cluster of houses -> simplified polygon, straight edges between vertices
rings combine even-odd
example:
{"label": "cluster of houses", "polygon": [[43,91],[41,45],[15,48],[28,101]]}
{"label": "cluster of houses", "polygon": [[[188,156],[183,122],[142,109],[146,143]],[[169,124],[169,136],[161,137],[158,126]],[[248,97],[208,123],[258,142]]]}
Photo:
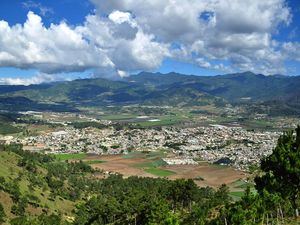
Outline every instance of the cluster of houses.
{"label": "cluster of houses", "polygon": [[41,134],[37,136],[31,136],[23,138],[16,138],[12,141],[22,143],[26,149],[33,151],[38,151],[42,150],[48,153],[68,152],[66,153],[85,152],[96,154],[125,154],[131,151],[152,151],[164,149],[168,149],[174,153],[178,158],[164,160],[169,164],[193,164],[197,162],[193,159],[208,161],[212,163],[224,158],[228,159],[229,164],[239,169],[246,169],[250,164],[258,163],[261,158],[271,153],[280,134],[281,133],[268,131],[248,131],[240,127],[230,127],[218,125],[212,125],[189,128],[165,127],[158,129],[151,128],[145,129],[125,129],[117,130],[113,126],[101,129],[93,128],[76,129],[71,126],[66,126],[58,131]]}

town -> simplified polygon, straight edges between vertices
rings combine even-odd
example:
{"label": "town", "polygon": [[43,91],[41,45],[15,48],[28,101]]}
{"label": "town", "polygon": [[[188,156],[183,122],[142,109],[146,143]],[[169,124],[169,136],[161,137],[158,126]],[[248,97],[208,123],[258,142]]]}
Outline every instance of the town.
{"label": "town", "polygon": [[257,164],[261,159],[271,153],[280,134],[278,131],[259,131],[247,130],[241,127],[237,126],[212,125],[186,128],[172,126],[148,128],[146,129],[132,128],[116,129],[112,122],[101,121],[105,127],[101,129],[89,127],[78,129],[66,124],[60,130],[51,132],[45,132],[35,136],[15,137],[6,138],[7,142],[23,143],[24,149],[32,151],[41,151],[48,154],[65,153],[78,153],[83,152],[92,154],[105,155],[126,154],[133,151],[155,151],[164,149],[174,154],[177,159],[164,159],[169,164],[193,164],[199,161],[206,161],[223,165],[229,165],[241,170],[247,170],[249,166]]}

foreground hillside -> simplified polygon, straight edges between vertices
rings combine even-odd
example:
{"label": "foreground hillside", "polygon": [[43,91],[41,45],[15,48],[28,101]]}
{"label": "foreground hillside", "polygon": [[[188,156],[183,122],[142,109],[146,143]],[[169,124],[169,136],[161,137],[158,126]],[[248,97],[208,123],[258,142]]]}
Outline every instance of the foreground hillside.
{"label": "foreground hillside", "polygon": [[[192,210],[193,202],[197,201],[200,205],[207,204],[207,211],[228,201],[227,190],[225,186],[216,192],[210,188],[198,188],[192,180],[185,180],[170,181],[163,179],[140,178],[134,177],[124,179],[120,176],[111,176],[106,179],[93,179],[99,172],[93,170],[86,164],[80,162],[72,163],[60,162],[51,157],[22,151],[19,145],[4,146],[0,153],[0,173],[1,177],[0,200],[1,221],[13,224],[61,224],[69,223],[80,224],[160,224],[179,220],[179,215],[184,216],[185,220],[192,220],[191,215],[187,212]],[[206,220],[207,212],[204,216],[201,220]],[[171,209],[177,212],[172,214]]]}
{"label": "foreground hillside", "polygon": [[271,155],[262,161],[260,176],[255,177],[256,191],[252,191],[248,187],[242,199],[234,203],[228,195],[228,188],[223,185],[217,190],[210,188],[200,188],[191,180],[174,180],[132,177],[125,179],[118,175],[104,176],[100,171],[96,171],[83,162],[61,162],[51,156],[23,151],[21,145],[13,145],[1,146],[0,155],[0,223],[17,225],[26,224],[79,224],[173,224],[207,224],[211,225],[226,224],[236,225],[242,224],[296,224],[300,221],[292,218],[299,214],[300,160],[300,126],[295,133],[289,131],[279,138],[277,146]]}
{"label": "foreground hillside", "polygon": [[300,77],[272,76],[257,75],[250,72],[245,73],[231,74],[219,76],[199,76],[176,74],[177,73],[163,74],[142,73],[131,76],[120,81],[114,81],[102,79],[84,79],[65,82],[61,82],[44,85],[20,86],[0,86],[0,109],[13,110],[42,110],[65,111],[77,111],[78,107],[87,106],[94,106],[136,104],[171,106],[182,106],[213,105],[223,107],[226,103],[248,105],[259,113],[262,108],[268,107],[268,111],[275,115],[280,114],[288,114],[299,115],[300,111],[299,96]]}
{"label": "foreground hillside", "polygon": [[20,146],[5,146],[0,152],[0,180],[1,178],[0,187],[0,202],[3,206],[6,217],[5,221],[8,223],[9,219],[20,216],[29,215],[33,216],[47,213],[51,214],[60,212],[66,216],[71,215],[71,211],[74,207],[74,202],[55,196],[51,191],[51,183],[47,182],[47,175],[49,175],[49,171],[45,167],[45,163],[50,161],[52,159],[46,156],[36,155],[24,152],[21,150]]}

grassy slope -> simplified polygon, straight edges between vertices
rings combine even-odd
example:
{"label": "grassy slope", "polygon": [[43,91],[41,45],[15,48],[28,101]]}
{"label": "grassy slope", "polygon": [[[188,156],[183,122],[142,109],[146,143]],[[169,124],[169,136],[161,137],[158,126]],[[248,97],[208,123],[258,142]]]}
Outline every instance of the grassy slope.
{"label": "grassy slope", "polygon": [[[18,184],[20,185],[20,190],[22,194],[32,194],[37,197],[40,201],[40,207],[36,208],[29,205],[26,210],[29,214],[38,214],[42,212],[42,208],[47,210],[47,207],[50,213],[55,212],[59,210],[65,215],[71,215],[71,212],[74,207],[74,203],[70,201],[62,199],[57,198],[52,202],[49,197],[50,192],[48,190],[44,190],[36,188],[35,187],[35,191],[29,190],[29,186],[30,182],[28,176],[28,172],[24,171],[24,169],[18,166],[18,161],[20,157],[12,152],[6,152],[0,151],[0,176],[5,178],[6,182],[11,181],[19,176],[20,172],[23,174]],[[9,194],[0,190],[0,201],[5,208],[5,212],[9,219],[15,216],[10,212],[12,205],[13,207],[13,202]],[[41,176],[45,176],[45,171],[41,168],[39,168]]]}
{"label": "grassy slope", "polygon": [[152,168],[149,168],[145,169],[146,172],[154,175],[160,177],[165,177],[175,174],[175,172],[171,171],[158,168],[154,168],[156,167]]}

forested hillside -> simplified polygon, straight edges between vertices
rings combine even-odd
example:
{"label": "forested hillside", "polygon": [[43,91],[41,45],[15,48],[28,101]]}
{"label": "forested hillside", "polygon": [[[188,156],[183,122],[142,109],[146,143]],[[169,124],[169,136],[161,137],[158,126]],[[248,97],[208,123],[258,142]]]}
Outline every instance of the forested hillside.
{"label": "forested hillside", "polygon": [[87,106],[94,106],[135,104],[156,105],[181,106],[213,105],[223,107],[226,103],[237,104],[244,104],[259,112],[260,106],[269,107],[273,114],[286,114],[299,115],[300,111],[300,94],[299,90],[300,82],[300,77],[276,76],[266,76],[249,72],[216,76],[204,76],[184,75],[175,73],[163,74],[143,73],[137,75],[133,75],[122,80],[116,81],[101,79],[84,79],[48,84],[25,86],[0,86],[0,109],[11,110],[41,110],[64,111],[76,111],[78,107]]}

